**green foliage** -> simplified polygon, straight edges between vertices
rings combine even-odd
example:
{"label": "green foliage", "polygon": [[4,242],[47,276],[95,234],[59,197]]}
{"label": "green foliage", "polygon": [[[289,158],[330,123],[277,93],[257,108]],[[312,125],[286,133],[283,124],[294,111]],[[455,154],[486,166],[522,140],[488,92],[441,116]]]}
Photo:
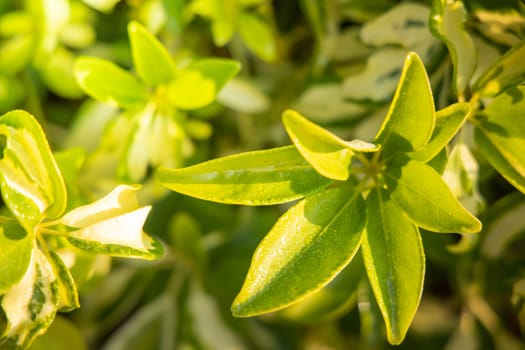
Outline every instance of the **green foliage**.
{"label": "green foliage", "polygon": [[525,281],[523,270],[525,167],[525,68],[525,7],[517,0],[496,5],[484,0],[382,1],[155,0],[139,1],[99,0],[24,0],[0,2],[0,292],[0,349],[347,349],[380,349],[395,345],[402,349],[522,349],[525,332]]}

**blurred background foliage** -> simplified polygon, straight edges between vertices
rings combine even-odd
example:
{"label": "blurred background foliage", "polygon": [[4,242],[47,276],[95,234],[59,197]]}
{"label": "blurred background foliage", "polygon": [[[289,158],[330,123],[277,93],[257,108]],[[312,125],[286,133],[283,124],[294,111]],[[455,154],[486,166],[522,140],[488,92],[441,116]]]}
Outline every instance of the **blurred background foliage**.
{"label": "blurred background foliage", "polygon": [[[87,97],[74,76],[75,61],[80,55],[102,57],[135,74],[127,27],[132,19],[142,24],[161,41],[179,68],[204,57],[230,58],[241,63],[241,72],[226,84],[212,103],[172,116],[185,132],[177,150],[177,165],[182,166],[233,153],[290,144],[279,117],[286,108],[293,108],[344,138],[372,139],[384,116],[397,83],[406,53],[415,50],[423,60],[430,76],[437,108],[442,108],[454,101],[451,60],[444,44],[432,35],[428,27],[431,1],[359,0],[290,1],[242,0],[5,0],[0,2],[0,115],[14,108],[23,108],[38,117],[52,146],[75,180],[69,190],[85,201],[98,198],[119,183],[132,181],[119,168],[130,120],[121,109]],[[47,333],[34,342],[32,349],[387,349],[382,320],[367,284],[354,289],[336,280],[321,292],[286,310],[258,318],[233,319],[229,307],[241,285],[255,247],[286,207],[280,206],[257,208],[212,204],[165,191],[151,181],[155,163],[133,181],[143,183],[142,200],[154,207],[144,229],[165,242],[167,252],[162,260],[147,262],[86,258],[87,264],[77,264],[74,273],[81,295],[81,309],[58,317]],[[424,234],[427,268],[423,300],[401,349],[524,349],[525,329],[525,198],[489,166],[477,151],[468,126],[451,145],[444,176],[462,202],[481,217],[485,230],[476,236]],[[525,6],[523,1],[464,0],[467,15],[465,28],[472,37],[478,57],[474,78],[525,36]],[[343,272],[351,276],[362,269],[350,266]]]}

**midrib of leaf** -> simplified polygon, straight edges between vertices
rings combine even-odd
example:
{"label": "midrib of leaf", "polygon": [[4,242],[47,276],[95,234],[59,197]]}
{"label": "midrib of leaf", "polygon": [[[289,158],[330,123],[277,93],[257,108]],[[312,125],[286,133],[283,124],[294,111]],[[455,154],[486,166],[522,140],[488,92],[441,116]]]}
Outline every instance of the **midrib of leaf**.
{"label": "midrib of leaf", "polygon": [[[314,239],[297,254],[295,254],[293,258],[287,262],[287,266],[294,265],[298,261],[300,261],[303,256],[307,254],[311,246],[314,246],[315,242],[321,239],[328,229],[333,223],[357,197],[361,193],[358,191],[354,191],[354,195],[347,200],[336,213],[329,221],[320,232],[320,233],[316,235]],[[274,275],[274,280],[281,276],[285,273],[285,269],[281,269],[278,273]],[[268,284],[257,294],[260,294],[268,290],[269,286]],[[301,298],[311,294],[314,289],[308,293],[302,296]],[[348,263],[352,257],[348,257]],[[325,284],[329,283],[328,280]],[[360,240],[362,240],[362,234]],[[359,242],[358,246],[361,244]]]}
{"label": "midrib of leaf", "polygon": [[[397,300],[397,294],[395,288],[392,287],[392,281],[395,280],[395,275],[393,274],[393,270],[389,262],[388,267],[388,272],[389,276],[388,283],[388,289],[389,299],[393,303],[389,303],[390,307],[390,311],[389,315],[395,315],[395,311],[398,305],[393,302]],[[386,228],[384,224],[385,220],[383,201],[380,188],[376,188],[378,199],[380,211],[381,225],[383,229],[382,234],[387,232]],[[391,250],[387,248],[391,245],[391,240],[389,235],[384,235],[387,251],[388,262],[392,261]],[[398,328],[395,316],[394,319],[390,319],[390,325],[393,331],[392,333],[397,333]]]}

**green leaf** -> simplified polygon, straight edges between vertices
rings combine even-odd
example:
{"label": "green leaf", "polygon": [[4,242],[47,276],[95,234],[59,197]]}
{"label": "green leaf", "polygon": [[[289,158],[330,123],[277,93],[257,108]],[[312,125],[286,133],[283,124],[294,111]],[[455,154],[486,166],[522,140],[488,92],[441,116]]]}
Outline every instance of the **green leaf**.
{"label": "green leaf", "polygon": [[332,280],[352,259],[360,244],[366,218],[365,203],[359,191],[353,187],[343,186],[326,190],[306,198],[287,211],[278,221],[261,242],[253,255],[252,262],[241,290],[233,302],[232,309],[234,316],[246,317],[281,309],[320,289]]}
{"label": "green leaf", "polygon": [[0,338],[0,347],[4,347],[16,349],[24,348],[28,347],[35,337],[46,331],[53,321],[57,310],[58,299],[56,278],[52,268],[44,254],[38,248],[33,250],[31,261],[29,267],[21,280],[4,294],[2,300],[2,306],[7,321],[7,325],[4,332]]}
{"label": "green leaf", "polygon": [[231,79],[240,71],[241,67],[240,63],[236,61],[228,59],[218,58],[207,58],[205,59],[201,59],[191,64],[189,67],[190,70],[198,71],[206,78],[213,80],[215,84],[215,89],[218,93],[226,83]]}
{"label": "green leaf", "polygon": [[109,61],[100,58],[83,56],[76,59],[74,70],[77,81],[83,90],[89,95],[95,99],[115,106],[127,109],[131,109],[139,107],[146,103],[149,97],[147,89],[131,74]]}
{"label": "green leaf", "polygon": [[34,237],[26,232],[15,220],[5,222],[0,229],[0,274],[2,277],[0,280],[0,295],[7,291],[10,287],[19,282],[28,269],[34,244]]}
{"label": "green leaf", "polygon": [[336,319],[343,315],[355,306],[357,293],[359,285],[364,275],[364,270],[361,255],[358,253],[347,266],[328,284],[320,290],[302,299],[298,302],[281,311],[280,316],[288,320],[301,324],[317,324]]}
{"label": "green leaf", "polygon": [[430,84],[423,64],[419,58],[415,53],[409,53],[405,61],[401,77],[388,113],[376,137],[374,142],[382,145],[385,155],[397,152],[407,152],[418,150],[428,142],[434,129],[435,117],[434,104]]}
{"label": "green leaf", "polygon": [[452,139],[463,125],[468,116],[471,111],[470,104],[466,103],[456,103],[436,112],[436,120],[435,127],[429,142],[417,151],[413,152],[409,155],[412,159],[426,163],[437,155]]}
{"label": "green leaf", "polygon": [[142,25],[136,21],[131,21],[128,25],[128,33],[130,41],[133,60],[135,68],[139,76],[145,84],[151,87],[155,87],[161,84],[165,84],[173,80],[176,75],[176,68],[174,62],[166,48]]}
{"label": "green leaf", "polygon": [[332,181],[318,174],[300,154],[294,146],[286,146],[267,150],[248,152],[216,159],[185,168],[175,169],[159,169],[156,176],[158,181],[163,185],[176,192],[202,199],[224,203],[250,205],[268,205],[289,202],[313,193],[329,185]]}
{"label": "green leaf", "polygon": [[466,210],[454,196],[441,177],[429,165],[413,160],[406,162],[396,158],[389,163],[384,174],[384,180],[387,186],[387,191],[391,197],[415,224],[427,230],[436,232],[465,233],[472,233],[481,231],[481,222]]}
{"label": "green leaf", "polygon": [[63,48],[58,49],[41,64],[40,69],[41,76],[48,88],[51,91],[59,96],[70,99],[78,99],[84,96],[83,92],[77,83],[73,73],[75,56],[69,51]]}
{"label": "green leaf", "polygon": [[72,311],[80,306],[76,284],[69,270],[58,254],[50,250],[49,255],[50,259],[48,261],[51,265],[54,271],[54,273],[57,279],[58,287],[58,295],[59,301],[57,306],[59,311],[64,312]]}
{"label": "green leaf", "polygon": [[282,120],[287,131],[291,139],[304,158],[322,175],[334,180],[344,181],[348,179],[349,173],[349,167],[354,153],[343,140],[338,137],[327,130],[312,122],[293,110],[286,110],[283,115]]}
{"label": "green leaf", "polygon": [[51,349],[56,350],[69,350],[73,349],[78,350],[89,350],[83,335],[73,322],[64,317],[57,316],[52,324],[49,328],[46,333],[36,339],[31,346],[29,350],[47,350]]}
{"label": "green leaf", "polygon": [[163,253],[163,248],[161,243],[144,233],[142,228],[152,206],[139,207],[136,193],[141,186],[118,185],[114,190],[104,197],[93,203],[76,208],[66,214],[60,219],[60,223],[78,229],[69,233],[68,238],[71,244],[82,250],[94,253],[133,258],[139,258],[151,260],[160,257]]}
{"label": "green leaf", "polygon": [[525,80],[525,65],[522,64],[525,60],[525,39],[524,39],[509,50],[503,55],[488,69],[479,77],[472,88],[473,92],[478,92],[483,96],[495,96],[512,86],[518,85]]}
{"label": "green leaf", "polygon": [[388,342],[392,344],[400,344],[403,340],[415,314],[422,294],[425,266],[424,253],[420,235],[417,228],[393,202],[382,189],[373,189],[366,200],[367,206],[367,221],[366,230],[361,247],[363,257],[368,277],[378,305],[386,325]]}
{"label": "green leaf", "polygon": [[238,27],[239,33],[248,48],[261,58],[269,62],[275,61],[277,58],[277,50],[270,25],[255,14],[244,11],[239,13],[238,20]]}
{"label": "green leaf", "polygon": [[211,79],[203,75],[200,71],[189,69],[179,74],[176,79],[169,84],[168,89],[168,97],[171,103],[177,108],[187,110],[197,109],[205,106],[213,102],[218,92],[216,88],[215,82]]}
{"label": "green leaf", "polygon": [[451,56],[454,69],[454,83],[453,88],[456,94],[462,94],[466,89],[475,69],[477,60],[476,49],[472,40],[468,33],[464,28],[467,12],[462,1],[438,0],[434,0],[432,6],[432,11],[430,17],[430,28],[433,34],[445,43]]}
{"label": "green leaf", "polygon": [[5,135],[5,143],[2,149],[2,156],[0,160],[0,183],[3,199],[11,211],[28,231],[32,232],[35,225],[42,219],[44,214],[49,218],[59,217],[65,209],[67,196],[64,181],[48,145],[44,132],[34,117],[25,111],[17,110],[5,114],[0,117],[0,135]]}
{"label": "green leaf", "polygon": [[476,120],[475,141],[484,157],[488,160],[495,169],[499,172],[514,186],[523,193],[525,193],[525,153],[521,150],[525,150],[525,124],[522,117],[525,111],[525,87],[520,87],[509,90],[495,98],[484,110],[484,115],[480,119]]}
{"label": "green leaf", "polygon": [[4,41],[0,47],[0,72],[12,76],[16,75],[26,67],[30,61],[34,46],[34,38],[30,35],[18,35],[14,37]]}

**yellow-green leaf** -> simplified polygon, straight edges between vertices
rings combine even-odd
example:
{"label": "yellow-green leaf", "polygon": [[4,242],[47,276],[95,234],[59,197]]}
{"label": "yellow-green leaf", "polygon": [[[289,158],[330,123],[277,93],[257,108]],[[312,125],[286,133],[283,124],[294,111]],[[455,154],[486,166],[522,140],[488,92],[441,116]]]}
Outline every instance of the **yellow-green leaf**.
{"label": "yellow-green leaf", "polygon": [[481,152],[496,170],[502,174],[509,182],[522,192],[525,193],[525,143],[525,125],[523,116],[525,112],[525,87],[521,87],[510,89],[496,97],[483,111],[484,115],[480,119],[476,121],[475,140]]}
{"label": "yellow-green leaf", "polygon": [[176,74],[175,64],[166,48],[142,25],[136,21],[131,21],[128,25],[128,33],[130,41],[133,60],[137,73],[144,83],[151,87],[153,87],[170,82],[175,78]]}
{"label": "yellow-green leaf", "polygon": [[34,236],[27,233],[15,220],[5,222],[0,229],[0,276],[3,276],[0,280],[0,295],[2,294],[12,286],[19,282],[28,269],[34,244]]}
{"label": "yellow-green leaf", "polygon": [[477,79],[472,89],[474,92],[478,92],[484,96],[494,96],[511,87],[521,84],[525,79],[525,66],[523,63],[525,60],[525,39],[517,44],[503,55],[488,69]]}
{"label": "yellow-green leaf", "polygon": [[405,61],[401,77],[388,113],[376,137],[374,142],[382,145],[385,156],[397,152],[408,152],[417,150],[424,146],[429,140],[434,129],[435,117],[434,103],[430,84],[423,64],[417,54],[413,53],[409,53]]}
{"label": "yellow-green leaf", "polygon": [[285,127],[291,139],[304,158],[322,175],[335,180],[344,181],[348,179],[349,173],[349,167],[354,153],[343,140],[338,137],[327,130],[312,122],[293,110],[288,110],[284,112],[282,119]]}
{"label": "yellow-green leaf", "polygon": [[306,198],[287,211],[278,221],[258,246],[252,258],[252,262],[241,290],[233,302],[232,309],[234,316],[246,317],[281,309],[320,289],[333,279],[351,260],[359,247],[366,218],[366,213],[364,201],[359,191],[352,187],[344,186],[326,190]]}
{"label": "yellow-green leaf", "polygon": [[427,162],[436,156],[453,138],[464,123],[471,111],[470,104],[466,103],[456,103],[440,110],[436,114],[436,123],[430,141],[419,150],[411,153],[409,156],[413,159],[423,162]]}
{"label": "yellow-green leaf", "polygon": [[265,60],[271,62],[277,60],[277,49],[270,25],[261,18],[254,14],[246,11],[241,11],[238,16],[238,27],[239,33],[249,49],[253,51],[256,55]]}
{"label": "yellow-green leaf", "polygon": [[472,233],[481,231],[481,222],[466,210],[454,196],[444,181],[429,165],[413,160],[407,162],[395,159],[387,165],[384,177],[388,193],[395,202],[415,224],[429,231],[448,233]]}
{"label": "yellow-green leaf", "polygon": [[400,344],[403,340],[417,310],[422,293],[425,268],[425,259],[420,235],[417,228],[393,202],[382,189],[373,189],[366,200],[367,206],[367,223],[361,249],[369,281],[386,326],[388,342],[392,344]]}
{"label": "yellow-green leaf", "polygon": [[287,146],[266,150],[248,152],[220,158],[184,168],[174,169],[162,168],[157,171],[157,180],[163,185],[174,191],[198,198],[222,203],[252,205],[267,205],[283,203],[298,199],[315,192],[329,185],[333,181],[322,176],[308,164],[294,146]]}
{"label": "yellow-green leaf", "polygon": [[74,71],[76,79],[83,90],[94,99],[119,107],[129,109],[133,109],[141,106],[147,102],[149,96],[146,87],[139,82],[136,77],[111,62],[101,58],[84,56],[78,58],[75,62]]}

